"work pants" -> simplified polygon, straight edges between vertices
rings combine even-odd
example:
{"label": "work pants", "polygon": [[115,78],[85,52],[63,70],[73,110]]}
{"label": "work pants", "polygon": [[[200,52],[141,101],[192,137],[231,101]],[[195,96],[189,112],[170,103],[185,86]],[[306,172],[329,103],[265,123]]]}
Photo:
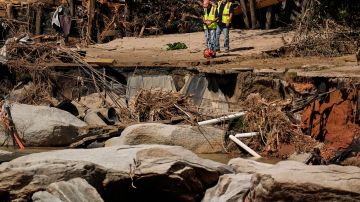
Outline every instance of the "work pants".
{"label": "work pants", "polygon": [[217,49],[215,49],[216,43],[215,45],[216,37],[216,29],[206,29],[205,31],[205,35],[207,48],[208,48],[214,51]]}
{"label": "work pants", "polygon": [[216,42],[215,47],[218,52],[220,49],[220,39],[221,33],[224,33],[224,47],[225,51],[229,51],[229,27],[227,27],[224,25],[218,25],[216,31]]}

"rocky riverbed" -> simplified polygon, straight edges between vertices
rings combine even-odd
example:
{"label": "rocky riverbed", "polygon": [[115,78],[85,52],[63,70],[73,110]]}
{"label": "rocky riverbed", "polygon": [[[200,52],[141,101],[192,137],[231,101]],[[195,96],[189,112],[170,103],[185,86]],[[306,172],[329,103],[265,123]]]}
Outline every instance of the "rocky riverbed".
{"label": "rocky riverbed", "polygon": [[285,161],[272,165],[239,158],[232,159],[228,165],[200,158],[192,152],[179,146],[151,145],[125,145],[91,149],[70,149],[37,153],[21,157],[0,165],[0,201],[241,201],[245,200],[260,201],[360,201],[360,168],[350,166],[346,167],[333,165],[329,166],[310,166],[297,162]]}

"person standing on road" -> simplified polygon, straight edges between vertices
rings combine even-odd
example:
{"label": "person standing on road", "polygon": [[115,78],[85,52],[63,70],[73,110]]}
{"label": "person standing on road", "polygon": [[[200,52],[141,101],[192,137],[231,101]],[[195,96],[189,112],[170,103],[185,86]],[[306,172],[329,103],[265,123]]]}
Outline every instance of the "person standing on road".
{"label": "person standing on road", "polygon": [[205,35],[207,48],[211,50],[215,53],[215,49],[216,49],[215,45],[216,41],[216,33],[218,17],[218,13],[216,4],[214,1],[208,2],[210,1],[204,1],[204,6],[203,4],[204,9],[203,20]]}
{"label": "person standing on road", "polygon": [[224,35],[224,46],[225,52],[229,52],[230,48],[229,45],[230,41],[229,36],[229,31],[234,11],[233,3],[228,0],[222,0],[218,2],[218,16],[219,20],[218,25],[216,31],[216,51],[220,51],[220,36],[223,31]]}

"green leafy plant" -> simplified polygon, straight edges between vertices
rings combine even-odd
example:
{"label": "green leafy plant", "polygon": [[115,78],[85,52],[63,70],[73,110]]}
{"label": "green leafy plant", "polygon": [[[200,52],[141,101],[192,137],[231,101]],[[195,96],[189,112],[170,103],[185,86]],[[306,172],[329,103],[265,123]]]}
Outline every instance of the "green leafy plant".
{"label": "green leafy plant", "polygon": [[186,49],[188,48],[185,43],[180,42],[176,42],[174,43],[170,43],[165,46],[167,46],[166,50],[173,50]]}

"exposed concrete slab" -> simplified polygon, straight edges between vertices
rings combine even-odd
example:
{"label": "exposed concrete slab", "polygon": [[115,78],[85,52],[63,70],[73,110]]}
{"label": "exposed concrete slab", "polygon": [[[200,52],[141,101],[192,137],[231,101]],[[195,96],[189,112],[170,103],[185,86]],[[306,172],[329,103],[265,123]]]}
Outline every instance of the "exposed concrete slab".
{"label": "exposed concrete slab", "polygon": [[258,73],[271,74],[284,74],[286,71],[286,69],[261,69],[257,70],[254,70],[254,73],[260,74]]}
{"label": "exposed concrete slab", "polygon": [[142,89],[158,89],[168,91],[176,91],[176,88],[173,79],[171,75],[134,75],[136,76],[131,76],[128,78],[127,97],[130,98],[136,95],[139,90]]}

